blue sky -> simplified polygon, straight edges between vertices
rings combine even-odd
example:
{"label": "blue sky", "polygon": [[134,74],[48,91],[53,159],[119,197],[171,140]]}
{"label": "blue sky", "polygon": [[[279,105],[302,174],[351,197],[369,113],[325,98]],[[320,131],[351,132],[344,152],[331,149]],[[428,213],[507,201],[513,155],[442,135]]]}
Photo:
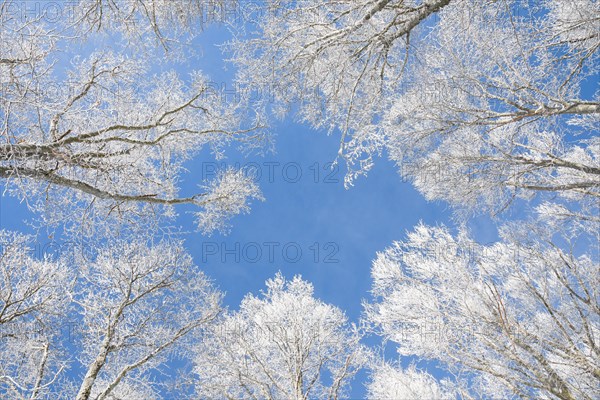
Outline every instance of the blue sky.
{"label": "blue sky", "polygon": [[[352,322],[358,322],[362,310],[361,301],[369,297],[371,260],[395,240],[400,240],[420,221],[429,224],[451,224],[448,206],[438,203],[429,203],[406,182],[402,182],[394,165],[383,157],[379,159],[367,178],[360,178],[352,189],[343,188],[344,167],[333,171],[327,168],[337,153],[340,135],[329,136],[288,119],[272,122],[271,130],[275,136],[275,153],[243,157],[237,150],[229,150],[227,159],[217,162],[216,166],[255,163],[261,172],[259,183],[266,200],[253,203],[251,214],[235,217],[230,235],[215,234],[207,238],[195,230],[193,218],[183,206],[176,222],[183,227],[186,246],[197,264],[226,295],[224,304],[235,310],[246,292],[258,293],[264,286],[264,281],[280,270],[288,279],[299,273],[314,285],[316,297],[343,309]],[[225,29],[212,27],[199,37],[198,45],[202,52],[202,58],[178,69],[184,74],[189,67],[202,69],[216,82],[231,86],[232,70],[225,71],[221,53],[215,46],[227,37]],[[0,199],[0,228],[27,232],[31,230],[24,224],[34,216],[16,199],[3,195]],[[183,176],[182,192],[194,192],[203,179],[213,177],[209,173],[216,164],[207,149],[187,165],[189,173]],[[484,218],[474,220],[473,231],[483,243],[495,239],[495,228]],[[362,382],[366,376],[362,373],[353,385],[352,398],[363,398],[365,393]],[[48,238],[39,238],[41,244]]]}

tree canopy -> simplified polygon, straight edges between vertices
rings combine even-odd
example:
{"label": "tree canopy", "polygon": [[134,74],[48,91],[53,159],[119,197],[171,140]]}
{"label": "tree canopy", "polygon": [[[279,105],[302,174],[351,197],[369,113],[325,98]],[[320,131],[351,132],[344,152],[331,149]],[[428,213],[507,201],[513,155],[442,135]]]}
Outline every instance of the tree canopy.
{"label": "tree canopy", "polygon": [[[600,399],[600,107],[599,94],[600,3],[596,0],[270,0],[251,2],[223,0],[83,0],[46,5],[0,0],[0,178],[7,194],[25,202],[39,225],[87,247],[52,255],[33,252],[36,236],[0,229],[0,397],[14,399],[156,399],[160,398],[343,399],[359,376],[369,399],[468,399],[489,398]],[[268,129],[278,119],[293,119],[340,140],[330,159],[346,166],[345,186],[350,189],[381,157],[388,157],[399,171],[398,184],[406,178],[426,200],[450,206],[453,219],[446,225],[419,224],[373,257],[371,291],[362,302],[362,316],[353,322],[340,307],[317,297],[314,285],[297,275],[287,280],[283,271],[266,281],[266,290],[247,294],[238,306],[224,307],[224,295],[188,254],[192,245],[171,218],[191,204],[195,228],[204,235],[229,232],[231,217],[249,212],[252,201],[264,199],[256,177],[243,168],[222,167],[210,181],[189,166],[191,162],[222,160],[233,147],[244,152],[267,149]],[[224,60],[233,70],[236,96],[198,69],[202,56],[198,38],[213,23],[229,28],[230,40],[222,46]],[[498,237],[487,243],[472,230],[474,217],[489,216]]]}

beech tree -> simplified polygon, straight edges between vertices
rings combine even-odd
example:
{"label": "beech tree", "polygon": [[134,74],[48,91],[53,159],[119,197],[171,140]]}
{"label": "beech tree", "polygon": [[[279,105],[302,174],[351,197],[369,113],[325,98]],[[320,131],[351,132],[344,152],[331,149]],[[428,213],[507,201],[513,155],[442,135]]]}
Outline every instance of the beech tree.
{"label": "beech tree", "polygon": [[346,185],[371,168],[374,156],[385,150],[401,171],[428,199],[445,200],[466,213],[502,212],[514,198],[539,196],[541,200],[558,197],[546,211],[556,207],[566,208],[568,214],[597,218],[599,176],[597,127],[600,107],[593,83],[598,60],[600,8],[593,0],[548,0],[533,2],[517,0],[483,1],[468,0],[328,1],[308,0],[289,3],[271,0],[268,13],[231,44],[233,59],[241,69],[239,80],[244,84],[272,93],[271,98],[284,112],[298,101],[298,117],[312,125],[342,132],[339,152],[349,166]]}
{"label": "beech tree", "polygon": [[418,371],[414,365],[406,369],[395,367],[388,363],[381,363],[373,368],[371,374],[371,378],[367,385],[368,399],[457,399],[456,393],[451,388],[452,385],[445,382],[448,387],[444,387],[432,376],[426,372]]}
{"label": "beech tree", "polygon": [[[600,179],[597,126],[600,116],[600,106],[593,85],[594,66],[598,59],[600,9],[595,1],[578,0],[574,1],[546,1],[532,5],[518,1],[502,1],[491,4],[463,1],[442,10],[439,23],[428,33],[428,40],[419,46],[419,60],[410,71],[410,82],[386,112],[382,126],[389,136],[388,148],[391,158],[402,166],[403,172],[428,199],[447,201],[466,212],[503,211],[516,197],[550,202],[584,218],[598,218],[598,202]],[[465,24],[456,23],[462,17]]]}
{"label": "beech tree", "polygon": [[[249,149],[260,143],[259,119],[242,121],[239,105],[228,103],[201,72],[195,71],[182,78],[174,70],[173,58],[167,57],[165,67],[150,63],[158,54],[140,51],[131,55],[131,48],[114,40],[100,51],[94,49],[93,41],[103,34],[119,32],[147,40],[159,39],[163,44],[174,42],[182,35],[172,29],[176,24],[173,19],[184,4],[180,2],[149,1],[83,2],[53,23],[43,11],[33,17],[21,15],[18,2],[4,1],[0,4],[0,101],[1,118],[0,173],[10,192],[28,201],[33,208],[44,210],[49,223],[73,219],[71,213],[78,208],[88,214],[127,216],[169,213],[172,205],[187,203],[208,209],[197,214],[203,226],[224,227],[223,222],[212,221],[213,216],[224,219],[246,210],[251,199],[260,197],[259,191],[252,179],[240,172],[231,170],[223,171],[214,183],[198,182],[212,188],[204,192],[180,196],[178,189],[185,162],[207,145],[218,158],[227,145],[237,141]],[[82,51],[69,62],[58,58],[71,56],[70,47],[80,42],[93,50]],[[199,6],[190,10],[188,24],[181,27],[193,31],[198,15],[190,12],[200,7],[198,2],[188,2]],[[164,27],[172,39],[161,33]]]}
{"label": "beech tree", "polygon": [[[149,247],[142,244],[114,243],[110,246],[95,249],[93,260],[86,260],[79,256],[70,260],[75,268],[66,268],[66,261],[36,261],[28,251],[24,237],[14,236],[3,254],[2,265],[3,277],[0,302],[2,312],[0,358],[0,394],[16,399],[65,398],[90,399],[125,398],[160,398],[166,396],[182,397],[190,394],[173,390],[169,383],[178,379],[167,369],[175,361],[181,361],[189,357],[189,350],[202,336],[202,332],[221,312],[221,294],[215,290],[205,276],[195,269],[189,256],[184,253],[180,243],[166,242]],[[83,371],[80,377],[72,368],[79,365]],[[161,379],[152,379],[158,373],[165,374]]]}
{"label": "beech tree", "polygon": [[29,246],[30,237],[1,230],[0,236],[0,396],[15,399],[37,399],[46,396],[50,386],[57,382],[67,366],[64,356],[56,345],[56,339],[61,336],[60,329],[53,329],[62,325],[65,305],[69,305],[73,275],[64,263],[33,257],[32,250]]}
{"label": "beech tree", "polygon": [[501,241],[490,245],[479,245],[462,232],[455,237],[444,227],[435,228],[419,225],[405,242],[399,242],[377,256],[372,269],[374,303],[366,305],[366,318],[381,335],[396,343],[400,355],[438,361],[457,377],[455,386],[465,398],[496,397],[535,397],[565,399],[595,399],[600,394],[597,383],[600,376],[600,352],[599,339],[600,325],[599,262],[590,254],[578,255],[563,250],[546,236],[533,232],[527,226],[522,233],[516,227],[504,228]]}
{"label": "beech tree", "polygon": [[211,334],[200,345],[197,358],[198,392],[202,397],[212,398],[295,399],[324,398],[331,399],[343,398],[347,385],[357,371],[367,360],[368,354],[359,341],[361,336],[354,326],[350,326],[341,310],[314,298],[312,285],[297,276],[288,282],[279,272],[274,278],[266,281],[267,289],[260,298],[249,293],[243,300],[238,311],[227,314],[211,328]]}

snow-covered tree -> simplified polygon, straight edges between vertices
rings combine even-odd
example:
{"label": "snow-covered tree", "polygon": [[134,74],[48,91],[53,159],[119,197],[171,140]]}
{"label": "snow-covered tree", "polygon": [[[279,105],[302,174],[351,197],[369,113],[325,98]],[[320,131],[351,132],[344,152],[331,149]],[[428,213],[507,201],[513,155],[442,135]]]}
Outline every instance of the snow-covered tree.
{"label": "snow-covered tree", "polygon": [[349,325],[342,310],[313,298],[313,286],[298,276],[287,282],[280,273],[273,278],[267,281],[267,290],[260,298],[250,294],[243,299],[239,311],[228,313],[213,328],[208,338],[200,344],[197,358],[198,390],[201,397],[236,399],[240,398],[269,399],[304,399],[321,398],[334,399],[343,398],[348,383],[367,359],[367,352],[359,343],[360,336],[355,327]]}
{"label": "snow-covered tree", "polygon": [[30,246],[31,237],[0,230],[0,397],[15,399],[37,399],[46,396],[50,387],[64,370],[66,365],[55,342],[56,338],[61,335],[61,322],[70,300],[73,275],[64,263],[58,263],[46,258],[40,260],[35,257]]}
{"label": "snow-covered tree", "polygon": [[81,362],[88,366],[77,396],[77,400],[109,398],[113,390],[123,384],[149,388],[154,386],[149,374],[153,371],[160,371],[161,365],[170,360],[188,355],[190,346],[198,339],[201,329],[207,326],[221,311],[220,304],[221,294],[213,289],[203,274],[194,268],[191,258],[177,244],[165,243],[150,248],[136,244],[126,244],[102,250],[93,262],[84,262],[80,268],[74,300],[80,311],[82,320],[81,330],[82,348]]}
{"label": "snow-covered tree", "polygon": [[402,400],[423,399],[428,399],[445,400],[456,399],[456,394],[451,389],[443,387],[435,378],[426,372],[418,371],[414,365],[406,369],[395,367],[387,363],[383,363],[374,367],[371,374],[371,378],[367,386],[368,398],[373,400],[386,399]]}
{"label": "snow-covered tree", "polygon": [[[239,140],[247,149],[259,143],[259,120],[242,121],[238,106],[227,101],[201,72],[196,71],[183,78],[174,71],[175,64],[156,65],[156,54],[139,51],[132,54],[131,47],[116,40],[106,40],[101,51],[95,51],[92,33],[96,30],[114,35],[135,30],[135,35],[157,35],[164,40],[159,27],[149,28],[148,23],[164,23],[166,31],[173,33],[174,21],[165,22],[166,14],[174,18],[182,2],[150,1],[83,1],[84,9],[74,7],[85,16],[75,13],[51,24],[41,8],[38,15],[22,14],[21,3],[4,0],[0,5],[0,161],[0,174],[11,193],[26,199],[32,207],[44,210],[49,222],[73,221],[73,209],[82,209],[86,219],[98,209],[98,215],[128,216],[169,213],[172,205],[188,203],[203,207],[219,205],[221,212],[203,213],[199,219],[209,225],[223,226],[222,222],[208,220],[207,214],[225,219],[247,208],[249,201],[261,195],[252,179],[234,171],[224,171],[210,187],[217,188],[221,182],[227,187],[209,192],[182,195],[178,193],[184,163],[208,146],[218,158],[226,146]],[[81,50],[74,55],[73,48],[82,40]],[[149,13],[143,19],[139,14],[144,10]],[[112,18],[114,13],[125,13],[118,18]],[[85,20],[92,24],[85,29]]]}
{"label": "snow-covered tree", "polygon": [[184,253],[180,243],[166,242],[149,247],[143,244],[117,243],[91,251],[92,260],[84,259],[78,254],[63,261],[37,260],[28,251],[24,237],[2,233],[8,244],[1,257],[2,279],[0,290],[0,396],[18,399],[63,398],[68,399],[162,398],[166,393],[175,397],[188,396],[188,392],[177,392],[170,383],[180,378],[173,373],[176,363],[191,362],[189,350],[201,339],[203,330],[221,313],[221,294],[215,290],[205,276],[195,268],[189,256]]}
{"label": "snow-covered tree", "polygon": [[346,184],[371,167],[373,155],[385,149],[401,170],[428,199],[444,199],[466,212],[501,211],[515,198],[558,193],[569,213],[597,218],[598,187],[600,183],[598,128],[600,108],[594,84],[600,44],[600,6],[593,0],[547,0],[536,2],[521,0],[396,0],[328,1],[307,0],[294,2],[269,1],[269,9],[248,32],[232,43],[233,59],[240,67],[240,82],[273,94],[265,97],[286,109],[298,101],[299,118],[315,126],[342,131],[340,153],[350,166]]}
{"label": "snow-covered tree", "polygon": [[479,245],[462,232],[455,237],[445,228],[433,228],[421,225],[408,235],[408,241],[396,243],[376,258],[372,267],[374,303],[366,305],[366,318],[381,335],[397,344],[399,354],[438,361],[447,367],[448,372],[463,377],[455,383],[468,388],[466,397],[530,397],[568,399],[593,399],[599,397],[600,361],[600,265],[598,258],[566,251],[540,233],[521,232],[515,227],[505,228],[502,233],[502,240],[492,245]]}
{"label": "snow-covered tree", "polygon": [[441,11],[439,21],[418,48],[418,60],[410,70],[410,80],[386,112],[381,124],[388,137],[388,153],[402,168],[402,172],[429,199],[444,200],[467,212],[502,211],[516,198],[549,200],[588,217],[598,217],[600,145],[597,126],[600,116],[600,107],[593,83],[598,59],[600,11],[598,3],[586,0],[541,2],[501,1],[495,3],[459,1]]}

